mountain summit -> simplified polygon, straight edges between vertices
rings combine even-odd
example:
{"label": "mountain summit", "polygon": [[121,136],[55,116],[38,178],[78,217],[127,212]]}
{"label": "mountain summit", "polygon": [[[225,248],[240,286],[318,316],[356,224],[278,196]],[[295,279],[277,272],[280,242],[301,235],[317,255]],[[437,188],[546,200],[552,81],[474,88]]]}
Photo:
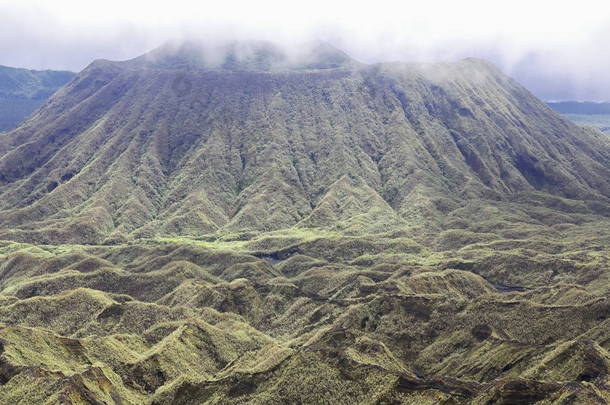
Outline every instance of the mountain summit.
{"label": "mountain summit", "polygon": [[170,42],[125,64],[140,68],[145,67],[167,69],[199,69],[242,72],[277,72],[295,70],[329,69],[352,66],[358,64],[343,52],[324,42],[308,42],[291,49],[287,49],[270,42],[260,41],[231,41],[212,44],[200,41],[187,41],[183,42]]}

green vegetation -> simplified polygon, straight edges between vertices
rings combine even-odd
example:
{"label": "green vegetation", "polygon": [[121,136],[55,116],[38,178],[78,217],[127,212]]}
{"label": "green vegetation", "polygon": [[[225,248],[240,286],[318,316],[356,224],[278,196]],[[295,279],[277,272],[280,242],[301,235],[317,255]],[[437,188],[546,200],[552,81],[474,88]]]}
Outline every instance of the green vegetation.
{"label": "green vegetation", "polygon": [[14,128],[35,111],[56,91],[74,77],[74,73],[61,71],[37,71],[0,66],[0,131],[7,131]]}
{"label": "green vegetation", "polygon": [[164,48],[129,62],[96,61],[59,92],[26,124],[0,137],[0,404],[131,404],[136,405],[283,404],[536,405],[603,404],[610,403],[610,139],[559,117],[525,90],[482,60],[466,60],[450,64],[421,65],[405,64],[362,65],[325,46],[295,62],[268,46],[231,46],[226,60],[208,61],[189,46]]}
{"label": "green vegetation", "polygon": [[[506,401],[518,394],[503,391],[506,380],[548,385],[517,393],[525,398],[543,395],[551,403],[560,403],[558,398],[578,398],[586,392],[608,400],[608,394],[594,387],[605,384],[609,363],[608,251],[595,248],[608,245],[608,223],[578,225],[566,238],[559,234],[535,248],[537,237],[525,240],[498,237],[487,242],[467,242],[460,248],[415,250],[417,243],[381,235],[364,235],[357,238],[321,232],[293,230],[260,235],[246,242],[206,242],[177,238],[114,246],[41,246],[3,242],[0,257],[0,308],[2,352],[2,397],[10,400],[69,397],[76,405],[95,402],[176,404],[181,403],[273,403],[288,399],[305,403],[348,402],[345,398],[358,398],[358,404],[383,400],[411,404],[453,399],[457,403],[485,403],[490,393],[478,384],[497,383],[497,401]],[[456,241],[471,238],[472,232],[452,231]],[[362,252],[360,258],[341,252]],[[525,287],[507,289],[497,284]]]}

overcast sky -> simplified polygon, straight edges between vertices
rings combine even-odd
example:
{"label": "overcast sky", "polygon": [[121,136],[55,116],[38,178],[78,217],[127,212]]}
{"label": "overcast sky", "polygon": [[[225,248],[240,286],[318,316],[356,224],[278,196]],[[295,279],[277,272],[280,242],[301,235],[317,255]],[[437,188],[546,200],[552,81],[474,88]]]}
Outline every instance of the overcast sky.
{"label": "overcast sky", "polygon": [[200,1],[173,0],[157,1],[100,0],[96,1],[52,0],[0,0],[0,65],[41,69],[64,69],[78,71],[97,58],[119,60],[135,57],[169,40],[182,38],[227,39],[258,39],[271,40],[288,45],[311,39],[328,41],[361,61],[368,62],[395,60],[453,60],[468,56],[487,58],[545,100],[575,99],[599,101],[610,100],[610,1],[584,0],[575,1],[521,0],[388,1],[384,0],[350,1],[314,0],[291,2],[287,0],[247,1],[226,0]]}

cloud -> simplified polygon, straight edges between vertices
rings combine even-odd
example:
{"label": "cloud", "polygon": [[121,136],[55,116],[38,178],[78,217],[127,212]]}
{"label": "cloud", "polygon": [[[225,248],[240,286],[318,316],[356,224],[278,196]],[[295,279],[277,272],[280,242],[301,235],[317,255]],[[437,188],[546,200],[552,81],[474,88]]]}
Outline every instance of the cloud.
{"label": "cloud", "polygon": [[479,0],[443,1],[434,0],[404,1],[377,0],[368,2],[319,0],[289,2],[276,0],[242,1],[231,0],[199,1],[144,1],[110,0],[95,2],[67,0],[44,1],[28,0],[14,1],[0,0],[0,64],[31,67],[80,70],[95,58],[120,59],[132,58],[170,39],[203,38],[213,41],[223,39],[257,39],[270,40],[290,46],[312,38],[328,41],[341,48],[357,59],[367,62],[394,60],[450,60],[468,56],[478,56],[490,59],[544,98],[573,98],[610,99],[610,28],[610,7],[606,1],[582,0],[577,3],[542,0],[487,1]]}

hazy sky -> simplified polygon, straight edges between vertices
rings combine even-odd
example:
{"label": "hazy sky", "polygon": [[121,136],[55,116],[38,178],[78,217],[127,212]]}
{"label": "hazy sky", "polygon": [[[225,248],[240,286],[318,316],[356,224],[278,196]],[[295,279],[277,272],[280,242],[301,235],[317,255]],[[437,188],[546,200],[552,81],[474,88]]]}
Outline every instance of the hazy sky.
{"label": "hazy sky", "polygon": [[468,56],[484,57],[490,60],[545,100],[555,99],[610,100],[610,1],[583,0],[575,1],[520,0],[388,1],[383,0],[351,1],[314,0],[291,2],[286,0],[248,1],[223,0],[207,1],[168,0],[156,1],[101,0],[97,1],[49,0],[0,0],[0,64],[20,67],[80,70],[97,57],[118,60],[132,58],[171,39],[189,38],[220,39],[267,39],[288,45],[311,39],[325,40],[344,50],[357,59],[366,62],[397,60],[453,60]]}

